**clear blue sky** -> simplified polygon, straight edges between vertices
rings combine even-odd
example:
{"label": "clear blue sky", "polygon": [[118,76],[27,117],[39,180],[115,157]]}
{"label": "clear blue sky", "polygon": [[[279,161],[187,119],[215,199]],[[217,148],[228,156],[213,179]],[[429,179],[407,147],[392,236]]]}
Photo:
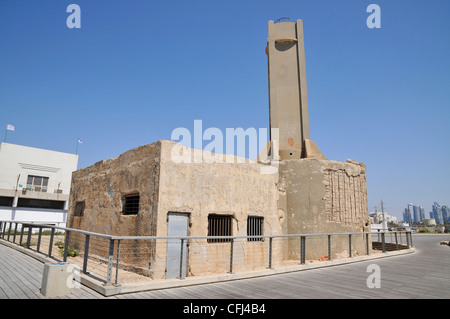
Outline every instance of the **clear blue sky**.
{"label": "clear blue sky", "polygon": [[[74,153],[78,136],[84,142],[79,148],[79,168],[116,156],[132,148],[164,139],[170,140],[172,131],[179,126],[193,129],[194,120],[202,119],[204,128],[268,127],[268,94],[266,45],[267,21],[283,17],[303,20],[304,28],[311,137],[329,159],[343,161],[350,158],[367,164],[369,211],[384,201],[387,212],[399,216],[409,202],[424,206],[428,217],[433,201],[450,205],[450,53],[450,1],[323,0],[319,1],[211,0],[174,1],[114,0],[0,0],[0,125],[13,124],[16,131],[9,132],[7,142],[16,144]],[[81,6],[81,29],[68,29],[66,7],[72,2]],[[368,29],[366,6],[376,2],[381,8],[381,29]],[[6,132],[0,128],[2,142]]]}

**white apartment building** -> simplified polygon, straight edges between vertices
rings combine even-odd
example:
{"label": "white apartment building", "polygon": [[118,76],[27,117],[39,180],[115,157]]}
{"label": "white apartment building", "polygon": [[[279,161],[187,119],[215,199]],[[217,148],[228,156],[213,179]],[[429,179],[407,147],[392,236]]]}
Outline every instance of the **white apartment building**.
{"label": "white apartment building", "polygon": [[10,220],[24,222],[46,223],[64,227],[66,223],[72,173],[77,169],[78,155],[18,145],[6,143],[0,143],[0,220]]}
{"label": "white apartment building", "polygon": [[397,217],[394,216],[387,213],[379,212],[370,212],[369,215],[371,223],[371,229],[372,231],[377,230],[384,230],[388,229],[388,224],[392,222],[396,224],[398,223]]}

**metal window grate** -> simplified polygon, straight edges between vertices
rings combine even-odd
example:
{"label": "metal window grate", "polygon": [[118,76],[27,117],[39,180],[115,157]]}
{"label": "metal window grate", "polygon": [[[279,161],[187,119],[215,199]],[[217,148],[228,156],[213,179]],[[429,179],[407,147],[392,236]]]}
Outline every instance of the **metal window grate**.
{"label": "metal window grate", "polygon": [[140,198],[139,194],[134,194],[132,195],[128,195],[124,197],[123,206],[123,215],[133,215],[138,214],[139,210],[139,204]]}
{"label": "metal window grate", "polygon": [[[264,219],[263,217],[255,216],[248,216],[247,223],[247,235],[250,236],[262,236],[263,234],[263,223]],[[264,239],[262,238],[248,238],[248,241],[261,241]]]}
{"label": "metal window grate", "polygon": [[[208,215],[208,236],[232,236],[232,216],[222,215]],[[207,242],[210,243],[225,242],[229,242],[232,240],[228,238],[208,238]]]}

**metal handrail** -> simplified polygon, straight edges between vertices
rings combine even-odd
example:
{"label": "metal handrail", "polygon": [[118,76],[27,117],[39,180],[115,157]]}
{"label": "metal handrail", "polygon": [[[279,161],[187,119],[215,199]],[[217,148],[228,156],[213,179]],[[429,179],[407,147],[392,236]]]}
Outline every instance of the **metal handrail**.
{"label": "metal handrail", "polygon": [[57,226],[48,224],[42,224],[34,222],[29,222],[5,220],[0,220],[0,223],[15,223],[27,225],[36,225],[36,227],[60,229],[61,230],[95,236],[108,239],[117,240],[140,240],[163,239],[232,239],[255,238],[272,238],[303,237],[325,236],[329,235],[333,236],[344,235],[360,235],[373,234],[375,235],[383,233],[406,233],[411,231],[387,231],[355,232],[333,233],[319,233],[297,234],[260,235],[248,236],[243,235],[237,236],[144,236],[124,236],[110,235],[77,229]]}
{"label": "metal handrail", "polygon": [[[301,238],[300,264],[305,264],[306,254],[306,238],[311,237],[328,236],[328,255],[331,260],[331,236],[348,236],[349,256],[352,257],[352,235],[365,235],[367,255],[369,252],[369,235],[381,235],[382,251],[386,252],[385,234],[395,234],[396,244],[398,250],[399,246],[397,239],[397,233],[406,233],[407,248],[412,247],[412,231],[381,231],[333,233],[292,234],[268,235],[242,236],[121,236],[109,235],[77,229],[33,222],[28,222],[5,220],[0,220],[2,236],[3,240],[5,236],[6,224],[10,223],[7,241],[9,241],[11,229],[11,225],[15,224],[13,244],[14,243],[18,224],[22,224],[19,245],[22,245],[23,229],[29,227],[26,249],[29,245],[32,231],[30,229],[35,228],[39,228],[39,233],[38,244],[40,240],[42,228],[48,228],[52,229],[49,246],[48,257],[51,257],[53,239],[56,229],[65,230],[65,240],[63,261],[67,261],[67,255],[69,239],[71,233],[78,233],[86,235],[85,242],[83,264],[83,273],[87,273],[87,267],[89,251],[89,241],[92,236],[103,238],[109,240],[107,267],[106,284],[110,286],[112,279],[112,271],[114,260],[114,242],[117,240],[115,285],[118,285],[118,273],[120,257],[120,242],[124,240],[180,240],[181,244],[181,253],[180,264],[183,259],[183,246],[185,241],[197,239],[230,239],[230,263],[229,267],[231,274],[233,270],[233,245],[235,239],[258,239],[269,238],[269,268],[272,268],[272,242],[274,238]],[[180,266],[180,278],[183,278],[181,271]],[[37,251],[39,252],[39,243],[38,245]]]}
{"label": "metal handrail", "polygon": [[[329,235],[333,236],[344,235],[349,235],[382,234],[378,232],[357,232],[335,233],[322,233],[300,234],[290,234],[268,235],[259,235],[247,236],[243,235],[239,236],[111,236],[111,239],[118,240],[128,240],[151,239],[231,239],[254,238],[277,238],[298,237],[302,237],[325,236]],[[404,233],[409,231],[389,231],[387,232],[381,232],[384,233]]]}

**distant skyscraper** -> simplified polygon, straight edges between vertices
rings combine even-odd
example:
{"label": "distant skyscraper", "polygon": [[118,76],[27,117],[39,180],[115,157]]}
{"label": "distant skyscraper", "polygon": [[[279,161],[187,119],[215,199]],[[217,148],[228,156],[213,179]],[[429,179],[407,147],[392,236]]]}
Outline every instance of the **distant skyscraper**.
{"label": "distant skyscraper", "polygon": [[420,211],[419,206],[414,205],[413,208],[413,217],[412,217],[414,222],[418,223],[421,222],[420,213]]}
{"label": "distant skyscraper", "polygon": [[440,205],[436,202],[434,202],[433,207],[432,205],[434,219],[436,220],[436,223],[440,224],[444,224],[443,214],[442,213],[442,209]]}
{"label": "distant skyscraper", "polygon": [[441,209],[442,210],[442,214],[444,223],[447,222],[449,222],[450,212],[450,208],[448,206],[444,205],[443,205]]}
{"label": "distant skyscraper", "polygon": [[422,220],[426,218],[425,215],[424,207],[420,206],[419,208],[420,212],[420,219],[422,223],[424,221]]}
{"label": "distant skyscraper", "polygon": [[410,223],[414,222],[414,216],[413,214],[408,207],[406,208],[405,209],[403,215],[403,219],[405,223]]}

